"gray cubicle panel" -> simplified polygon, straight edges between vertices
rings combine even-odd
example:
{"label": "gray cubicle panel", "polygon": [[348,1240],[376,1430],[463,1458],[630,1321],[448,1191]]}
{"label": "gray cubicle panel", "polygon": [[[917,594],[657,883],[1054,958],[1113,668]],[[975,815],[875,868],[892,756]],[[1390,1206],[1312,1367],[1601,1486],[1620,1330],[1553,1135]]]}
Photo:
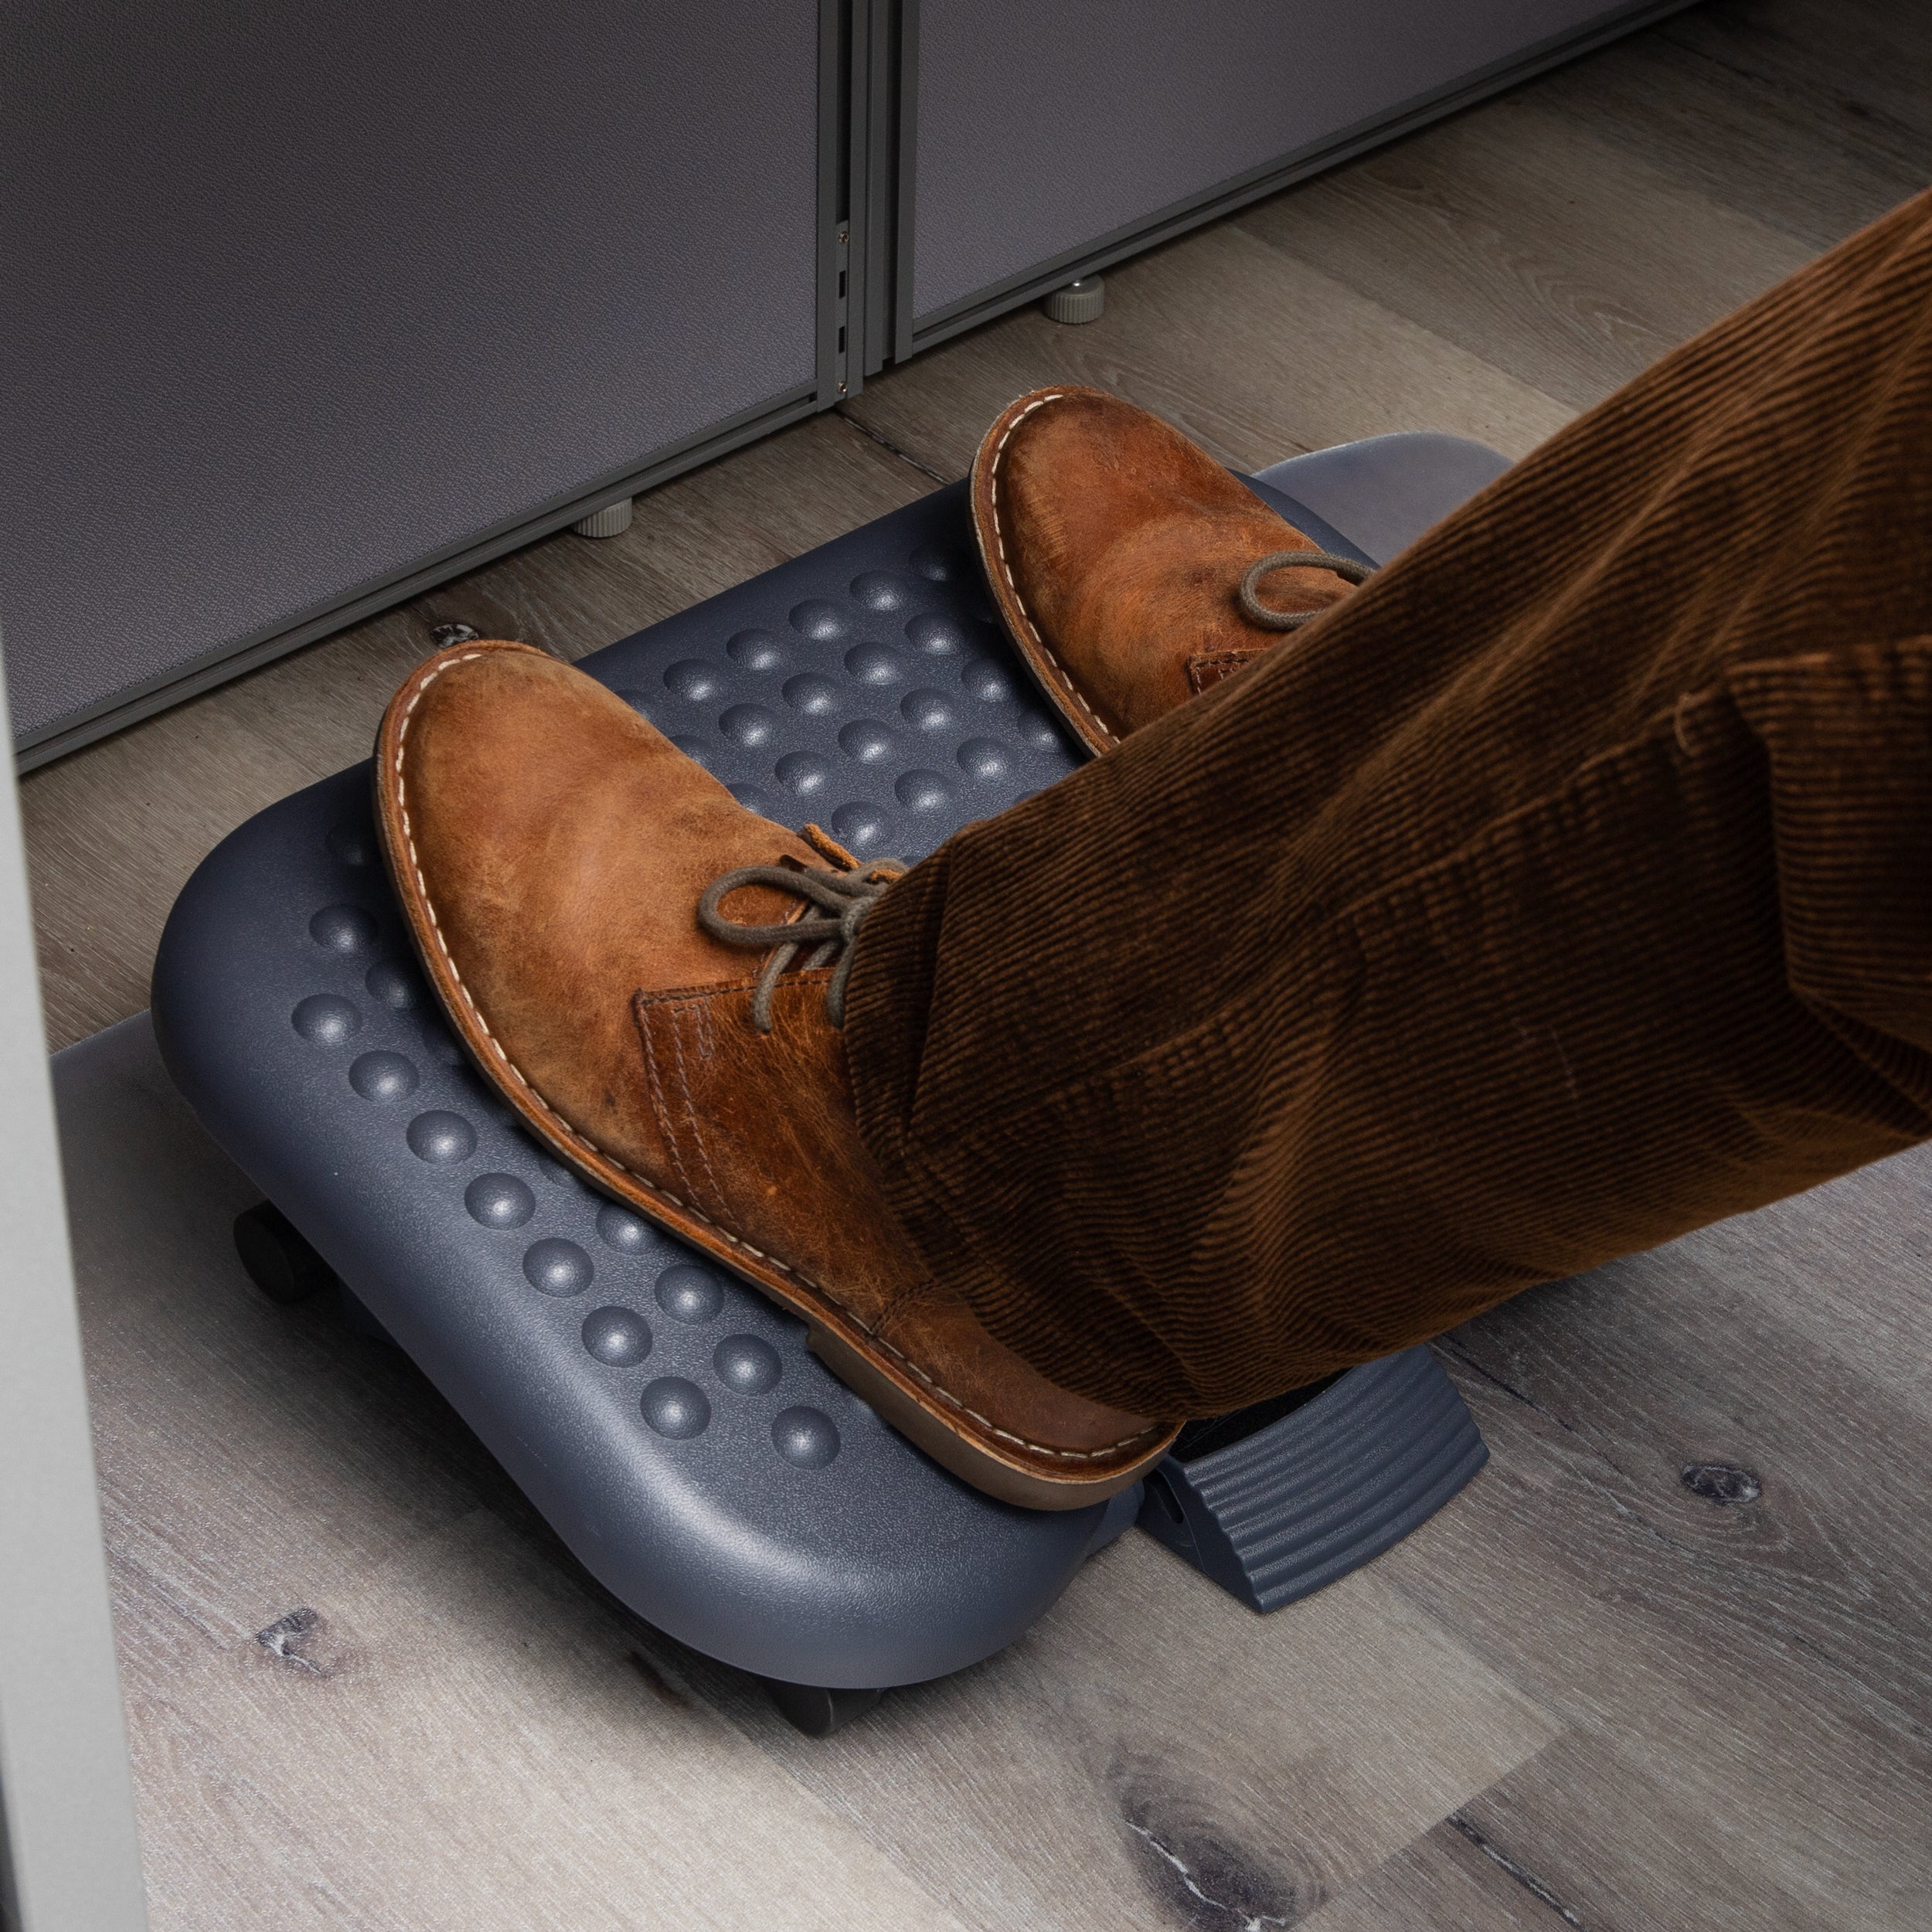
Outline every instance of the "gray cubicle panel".
{"label": "gray cubicle panel", "polygon": [[[0,1927],[5,1932],[144,1932],[146,1920],[131,1780],[117,1675],[72,1267],[13,774],[0,770],[0,1223],[7,1231],[0,1281],[5,1345],[0,1347]],[[0,719],[6,713],[5,679],[0,676]]]}
{"label": "gray cubicle panel", "polygon": [[587,0],[564,9],[498,0],[437,0],[403,9],[336,0],[209,0],[194,7],[92,8],[74,0],[28,0],[0,28],[0,618],[6,627],[17,743],[34,763],[816,406],[836,383],[831,355],[840,7],[803,0]]}
{"label": "gray cubicle panel", "polygon": [[903,355],[1119,257],[1624,30],[1689,3],[1683,0],[904,0],[900,47],[902,83],[893,352]]}

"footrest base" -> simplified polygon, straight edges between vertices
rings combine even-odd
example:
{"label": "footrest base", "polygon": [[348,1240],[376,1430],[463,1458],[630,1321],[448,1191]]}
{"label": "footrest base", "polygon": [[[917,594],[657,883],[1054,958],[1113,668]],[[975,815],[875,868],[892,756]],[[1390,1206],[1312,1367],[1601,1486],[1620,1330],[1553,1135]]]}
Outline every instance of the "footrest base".
{"label": "footrest base", "polygon": [[1430,1349],[1420,1346],[1348,1371],[1306,1403],[1237,1442],[1189,1459],[1169,1455],[1148,1479],[1138,1525],[1240,1600],[1264,1614],[1315,1592],[1379,1556],[1425,1521],[1466,1485],[1487,1460],[1488,1451],[1466,1405]]}

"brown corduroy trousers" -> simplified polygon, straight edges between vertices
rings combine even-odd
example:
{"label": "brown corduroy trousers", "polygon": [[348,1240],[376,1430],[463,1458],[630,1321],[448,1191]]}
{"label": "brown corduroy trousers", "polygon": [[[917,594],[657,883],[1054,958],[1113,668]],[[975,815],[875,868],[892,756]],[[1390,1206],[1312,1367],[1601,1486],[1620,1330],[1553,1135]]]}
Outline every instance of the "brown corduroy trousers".
{"label": "brown corduroy trousers", "polygon": [[964,830],[892,889],[859,938],[846,1031],[862,1131],[887,1175],[893,1205],[940,1279],[960,1290],[998,1335],[1061,1385],[1147,1414],[1220,1413],[1430,1336],[1518,1291],[1806,1187],[1932,1133],[1932,196],[1920,197],[1675,353],[1549,442],[1338,607],[1259,663],[1015,810]]}

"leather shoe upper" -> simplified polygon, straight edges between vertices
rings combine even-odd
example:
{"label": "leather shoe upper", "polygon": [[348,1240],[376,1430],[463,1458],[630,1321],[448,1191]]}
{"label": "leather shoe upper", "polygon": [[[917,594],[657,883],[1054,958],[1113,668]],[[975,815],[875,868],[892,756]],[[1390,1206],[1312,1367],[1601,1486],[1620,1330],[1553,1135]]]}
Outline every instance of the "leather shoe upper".
{"label": "leather shoe upper", "polygon": [[[1318,547],[1189,440],[1158,418],[1102,390],[1061,386],[1022,395],[1003,413],[982,440],[972,469],[971,499],[975,531],[990,587],[1015,644],[1064,718],[1098,752],[1243,668],[1280,641],[1281,631],[1257,624],[1242,611],[1242,580],[1260,560],[1281,552],[1319,553]],[[1294,566],[1275,570],[1265,580],[1266,604],[1284,614],[1317,612],[1342,599],[1353,587],[1330,569]]]}
{"label": "leather shoe upper", "polygon": [[[805,1315],[831,1366],[937,1458],[981,1487],[1033,1506],[1073,1507],[1124,1486],[1173,1431],[1060,1390],[987,1333],[966,1306],[936,1284],[890,1211],[856,1123],[842,1034],[826,1014],[831,966],[787,971],[758,995],[758,957],[707,934],[696,914],[707,886],[738,868],[849,869],[856,862],[822,834],[815,845],[753,813],[615,696],[576,669],[519,644],[456,645],[421,665],[391,703],[377,751],[378,815],[393,877],[431,982],[475,1061],[537,1136],[592,1179]],[[723,907],[733,923],[781,925],[806,909],[784,889],[755,883],[733,889]]]}

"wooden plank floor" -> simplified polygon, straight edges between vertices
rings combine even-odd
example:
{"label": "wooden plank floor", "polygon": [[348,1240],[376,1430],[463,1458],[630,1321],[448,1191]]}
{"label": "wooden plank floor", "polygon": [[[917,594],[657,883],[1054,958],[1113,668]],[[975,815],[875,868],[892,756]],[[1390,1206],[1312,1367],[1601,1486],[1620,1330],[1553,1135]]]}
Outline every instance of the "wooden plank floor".
{"label": "wooden plank floor", "polygon": [[[1022,1645],[960,1679],[903,1695],[827,1744],[792,1734],[742,1679],[628,1624],[592,1589],[419,1376],[314,1311],[269,1309],[244,1291],[219,1226],[249,1194],[148,1066],[138,1107],[90,1115],[72,1169],[89,1362],[157,1927],[815,1926],[1321,1928],[1321,1932],[1916,1927],[1932,1921],[1932,1381],[1925,1346],[1932,1213],[1866,1230],[1897,1261],[1866,1278],[1797,1221],[1774,1267],[1725,1230],[1515,1301],[1442,1345],[1495,1454],[1466,1495],[1372,1570],[1269,1620],[1253,1619],[1138,1536],[1098,1559]],[[1932,10],[1916,0],[1714,1],[1111,272],[1104,320],[1064,330],[1026,311],[943,346],[824,416],[659,489],[621,539],[553,539],[30,776],[22,786],[52,1045],[65,1046],[138,1011],[165,910],[206,850],[261,806],[364,755],[388,692],[451,621],[579,655],[959,476],[984,424],[1017,390],[1052,379],[1098,383],[1156,409],[1242,466],[1384,430],[1449,428],[1520,454],[1667,349],[1932,179]],[[1683,1472],[1711,1463],[1750,1472],[1750,1501],[1712,1501]],[[1836,1198],[1870,1223],[1883,1204],[1855,1180]]]}

